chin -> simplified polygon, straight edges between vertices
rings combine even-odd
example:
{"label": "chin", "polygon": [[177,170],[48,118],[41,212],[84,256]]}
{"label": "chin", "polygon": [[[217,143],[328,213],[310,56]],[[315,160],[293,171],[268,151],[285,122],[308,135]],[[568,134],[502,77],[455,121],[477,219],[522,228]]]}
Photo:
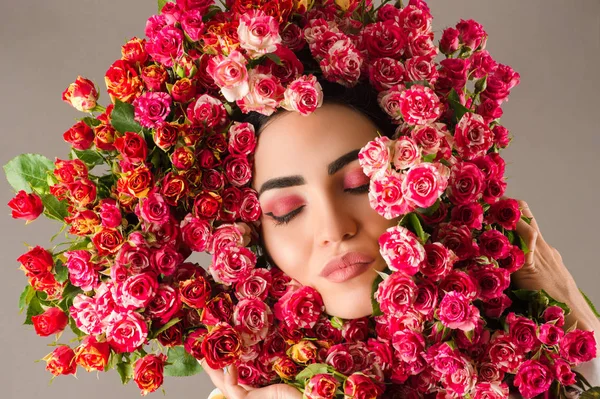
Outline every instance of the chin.
{"label": "chin", "polygon": [[372,281],[369,285],[363,284],[357,287],[343,287],[343,285],[334,290],[327,290],[327,295],[322,295],[325,307],[325,310],[328,315],[345,319],[355,319],[372,315],[371,290]]}

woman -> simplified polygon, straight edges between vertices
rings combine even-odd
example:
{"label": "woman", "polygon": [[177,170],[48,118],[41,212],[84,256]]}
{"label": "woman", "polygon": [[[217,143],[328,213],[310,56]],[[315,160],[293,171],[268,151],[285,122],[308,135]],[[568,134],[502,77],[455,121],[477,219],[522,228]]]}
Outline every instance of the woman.
{"label": "woman", "polygon": [[[391,135],[394,129],[376,102],[376,94],[365,84],[348,89],[323,81],[324,105],[308,117],[293,112],[281,111],[270,117],[254,115],[250,117],[259,137],[254,160],[253,187],[258,193],[263,214],[261,218],[261,238],[270,263],[276,265],[291,277],[302,284],[314,287],[321,293],[328,314],[347,319],[359,318],[371,314],[371,292],[376,273],[387,267],[379,252],[378,238],[388,228],[397,224],[398,219],[387,220],[370,207],[368,197],[369,179],[363,172],[358,160],[358,151],[381,132]],[[543,289],[556,299],[568,304],[572,310],[565,323],[567,327],[576,322],[579,329],[594,331],[600,349],[600,323],[583,298],[557,250],[544,241],[535,218],[530,225],[520,220],[516,231],[523,237],[531,251],[526,257],[526,263],[514,276],[514,284],[519,288],[534,290]],[[236,367],[229,367],[229,374],[203,366],[212,380],[228,399],[255,398],[302,398],[295,388],[282,384],[257,389],[249,389],[238,384]],[[592,384],[600,383],[593,378],[600,374],[591,363],[580,370]],[[534,218],[525,202],[520,201],[524,216]]]}

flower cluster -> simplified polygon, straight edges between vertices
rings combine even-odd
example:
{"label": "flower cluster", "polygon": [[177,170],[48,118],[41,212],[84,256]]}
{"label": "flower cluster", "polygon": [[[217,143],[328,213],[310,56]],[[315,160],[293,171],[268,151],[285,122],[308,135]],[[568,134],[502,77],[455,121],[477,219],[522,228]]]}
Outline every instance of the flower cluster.
{"label": "flower cluster", "polygon": [[[505,198],[504,162],[499,153],[512,139],[499,121],[505,103],[520,74],[494,60],[485,48],[488,36],[482,26],[471,19],[444,30],[438,45],[434,44],[431,12],[423,0],[374,6],[371,1],[227,0],[222,9],[209,0],[178,0],[164,3],[160,13],[147,19],[144,39],[133,37],[121,48],[121,57],[106,70],[105,81],[111,105],[98,105],[98,91],[92,82],[79,76],[63,94],[63,101],[88,114],[62,135],[71,148],[69,159],[50,159],[26,153],[4,167],[17,195],[9,204],[15,217],[31,222],[42,213],[63,223],[72,237],[63,250],[34,247],[18,259],[29,282],[19,301],[39,336],[59,335],[69,325],[79,339],[79,346],[60,345],[43,359],[53,375],[75,374],[79,365],[87,371],[117,369],[124,383],[133,378],[144,396],[162,386],[164,375],[191,375],[201,371],[194,358],[215,369],[236,364],[240,383],[256,387],[284,382],[298,387],[307,399],[425,397],[452,398],[466,397],[506,398],[512,384],[527,398],[578,382],[572,367],[592,359],[596,353],[594,334],[574,329],[563,330],[566,307],[540,292],[511,291],[509,275],[522,267],[527,250],[514,230],[522,217],[516,200]],[[322,80],[350,87],[366,81],[378,91],[378,103],[397,128],[391,135],[379,137],[361,148],[359,162],[370,180],[369,203],[382,217],[401,220],[379,238],[380,252],[388,267],[373,287],[373,316],[348,321],[328,316],[318,291],[298,284],[276,267],[267,265],[257,235],[261,211],[256,192],[249,186],[257,138],[253,126],[242,119],[249,111],[269,115],[281,109],[309,115],[323,104]],[[194,252],[206,252],[213,257],[207,268],[186,260]]]}

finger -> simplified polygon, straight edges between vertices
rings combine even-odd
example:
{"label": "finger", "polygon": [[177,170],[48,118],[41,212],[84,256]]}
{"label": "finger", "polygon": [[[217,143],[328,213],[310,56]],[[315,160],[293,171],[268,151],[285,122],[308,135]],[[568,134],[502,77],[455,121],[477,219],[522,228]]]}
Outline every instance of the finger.
{"label": "finger", "polygon": [[225,386],[224,375],[223,370],[219,369],[213,369],[209,367],[206,361],[203,359],[199,361],[204,370],[210,378],[213,383],[221,392],[226,393]]}
{"label": "finger", "polygon": [[249,392],[238,384],[238,376],[237,367],[233,364],[227,367],[228,371],[224,376],[225,388],[227,391],[227,399],[245,399]]}
{"label": "finger", "polygon": [[529,206],[525,201],[519,200],[519,203],[522,215],[530,219],[531,219],[530,224],[537,231],[541,238],[541,233],[539,227],[535,218],[529,207]]}
{"label": "finger", "polygon": [[525,262],[524,266],[530,267],[534,267],[534,259],[537,245],[538,231],[528,224],[523,220],[519,220],[517,223],[516,233],[522,238],[526,245],[529,251],[525,256]]}

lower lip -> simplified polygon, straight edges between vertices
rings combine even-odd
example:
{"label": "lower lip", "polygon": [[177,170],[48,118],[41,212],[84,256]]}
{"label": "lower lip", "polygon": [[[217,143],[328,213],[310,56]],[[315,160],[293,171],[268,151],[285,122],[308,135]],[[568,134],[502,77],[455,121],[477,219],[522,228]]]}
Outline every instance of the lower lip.
{"label": "lower lip", "polygon": [[332,282],[339,283],[344,282],[355,277],[364,273],[369,269],[372,262],[367,263],[356,263],[351,265],[335,271],[325,277],[328,280]]}

